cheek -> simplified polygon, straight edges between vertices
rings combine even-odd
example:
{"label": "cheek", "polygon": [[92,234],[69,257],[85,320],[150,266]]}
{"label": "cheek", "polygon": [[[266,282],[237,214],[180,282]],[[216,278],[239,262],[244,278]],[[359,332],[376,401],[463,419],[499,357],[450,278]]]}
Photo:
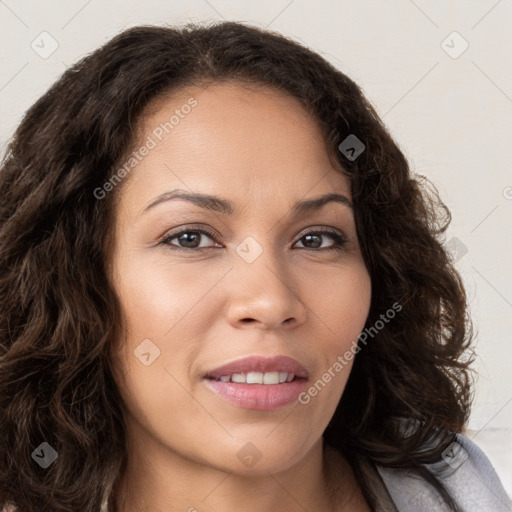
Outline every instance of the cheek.
{"label": "cheek", "polygon": [[[198,280],[178,266],[165,267],[157,262],[140,264],[126,260],[119,263],[118,272],[119,277],[115,288],[121,305],[123,333],[117,341],[117,358],[114,363],[116,378],[126,409],[135,422],[130,422],[131,426],[142,424],[145,431],[165,443],[171,439],[178,439],[185,446],[189,436],[191,419],[200,418],[204,413],[188,392],[190,360],[196,358],[200,347],[190,342],[201,337],[190,318],[194,318],[194,307],[209,287],[207,282]],[[200,432],[196,432],[195,439],[200,438]],[[196,330],[190,331],[191,326]]]}
{"label": "cheek", "polygon": [[311,381],[310,386],[299,398],[299,402],[306,412],[312,430],[322,430],[331,418],[341,398],[358,352],[364,348],[357,346],[358,338],[363,329],[369,312],[371,300],[371,279],[362,261],[352,264],[330,275],[328,280],[323,278],[324,287],[320,286],[320,276],[311,276],[305,283],[305,294],[308,298],[308,309],[316,330],[314,345],[309,348],[315,350],[321,363],[316,374]]}
{"label": "cheek", "polygon": [[138,409],[146,402],[163,400],[168,406],[171,402],[182,411],[190,410],[190,396],[180,393],[180,384],[188,389],[193,363],[200,355],[202,347],[197,341],[205,338],[208,325],[207,319],[217,315],[217,302],[212,302],[211,297],[206,296],[208,291],[215,287],[226,271],[218,268],[202,271],[198,273],[197,266],[171,264],[157,260],[141,262],[125,254],[118,262],[115,289],[121,305],[123,333],[116,343],[115,361],[116,375],[126,389],[127,403]]}
{"label": "cheek", "polygon": [[324,276],[312,275],[303,285],[308,302],[307,306],[317,325],[322,331],[319,335],[324,341],[324,346],[328,353],[343,351],[356,339],[364,327],[369,312],[371,300],[371,279],[362,261],[357,261]]}
{"label": "cheek", "polygon": [[218,271],[198,272],[198,268],[191,265],[170,264],[157,257],[140,262],[135,258],[131,259],[127,258],[119,263],[116,291],[120,301],[127,333],[131,343],[139,342],[146,338],[154,339],[156,344],[168,345],[179,328],[190,312],[194,310],[208,291],[222,276],[222,272]]}

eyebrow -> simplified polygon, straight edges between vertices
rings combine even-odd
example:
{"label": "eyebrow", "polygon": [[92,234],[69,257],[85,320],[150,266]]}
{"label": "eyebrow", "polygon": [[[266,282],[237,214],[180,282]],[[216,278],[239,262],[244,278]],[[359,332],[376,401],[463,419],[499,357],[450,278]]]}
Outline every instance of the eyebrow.
{"label": "eyebrow", "polygon": [[[155,198],[141,213],[145,213],[160,204],[175,199],[184,199],[202,208],[213,211],[229,215],[233,215],[237,210],[233,203],[229,201],[213,195],[186,192],[179,189],[164,193]],[[315,198],[297,202],[292,209],[292,215],[301,215],[318,209],[331,202],[339,203],[353,209],[353,204],[346,196],[336,193],[330,193],[325,195]]]}

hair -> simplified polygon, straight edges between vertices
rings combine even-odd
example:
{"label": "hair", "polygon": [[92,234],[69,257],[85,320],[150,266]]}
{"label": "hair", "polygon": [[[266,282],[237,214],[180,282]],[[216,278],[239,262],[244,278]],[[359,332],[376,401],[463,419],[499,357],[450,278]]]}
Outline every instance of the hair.
{"label": "hair", "polygon": [[[468,421],[472,398],[471,359],[465,356],[473,336],[463,283],[441,241],[452,216],[427,178],[412,173],[405,157],[358,86],[318,54],[279,34],[232,21],[207,25],[189,24],[183,27],[140,26],[126,30],[72,66],[28,109],[7,147],[0,171],[0,461],[0,507],[10,504],[25,512],[82,510],[97,512],[106,495],[112,496],[126,464],[126,439],[122,400],[113,376],[110,349],[120,329],[120,308],[110,280],[108,264],[112,248],[112,229],[120,186],[100,201],[94,196],[133,148],[135,130],[149,102],[186,86],[231,81],[267,86],[295,97],[320,126],[327,145],[350,180],[356,226],[362,254],[372,281],[372,298],[365,327],[372,327],[395,302],[402,309],[359,350],[339,405],[323,435],[326,442],[343,452],[361,477],[356,461],[359,456],[385,467],[414,469],[433,486],[453,511],[460,510],[447,489],[426,464],[439,460],[441,453]],[[34,451],[45,441],[59,454],[56,462],[44,470],[34,461]],[[337,147],[351,133],[364,143],[365,149],[357,158],[348,159]],[[411,419],[416,426],[405,436],[395,419]],[[365,497],[374,508],[378,498],[363,485]],[[426,440],[441,439],[425,451]]]}

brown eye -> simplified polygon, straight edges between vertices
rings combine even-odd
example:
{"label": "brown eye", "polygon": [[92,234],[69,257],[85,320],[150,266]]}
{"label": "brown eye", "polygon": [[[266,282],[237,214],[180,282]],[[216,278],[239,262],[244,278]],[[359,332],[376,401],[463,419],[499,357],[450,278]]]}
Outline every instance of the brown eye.
{"label": "brown eye", "polygon": [[[319,231],[311,232],[303,236],[299,241],[303,241],[302,242],[306,249],[316,249],[320,248],[326,250],[341,250],[346,242],[345,238],[337,232],[329,230],[321,230]],[[334,244],[326,247],[322,247],[323,239],[326,238],[330,238],[334,240]]]}
{"label": "brown eye", "polygon": [[[214,234],[204,229],[187,229],[165,236],[158,245],[166,245],[173,249],[177,249],[178,250],[214,248],[216,245],[200,245],[206,237],[214,240]],[[173,239],[177,242],[172,243]]]}

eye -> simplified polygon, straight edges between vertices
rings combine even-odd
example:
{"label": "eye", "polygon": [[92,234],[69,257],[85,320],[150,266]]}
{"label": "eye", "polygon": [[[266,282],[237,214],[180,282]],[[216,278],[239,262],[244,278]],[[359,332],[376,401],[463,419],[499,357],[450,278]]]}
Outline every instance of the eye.
{"label": "eye", "polygon": [[[214,248],[214,245],[201,245],[202,238],[207,237],[211,239],[215,239],[215,235],[211,231],[201,228],[196,229],[188,228],[176,233],[167,235],[160,241],[159,245],[167,245],[174,249],[180,250]],[[176,238],[178,245],[171,243]]]}
{"label": "eye", "polygon": [[[336,231],[328,229],[324,229],[320,230],[312,231],[301,237],[298,242],[304,241],[303,244],[310,245],[305,247],[307,249],[315,249],[332,250],[336,250],[341,251],[346,243],[345,238],[341,234]],[[321,239],[330,238],[334,240],[334,244],[326,247],[322,247],[323,243]]]}

